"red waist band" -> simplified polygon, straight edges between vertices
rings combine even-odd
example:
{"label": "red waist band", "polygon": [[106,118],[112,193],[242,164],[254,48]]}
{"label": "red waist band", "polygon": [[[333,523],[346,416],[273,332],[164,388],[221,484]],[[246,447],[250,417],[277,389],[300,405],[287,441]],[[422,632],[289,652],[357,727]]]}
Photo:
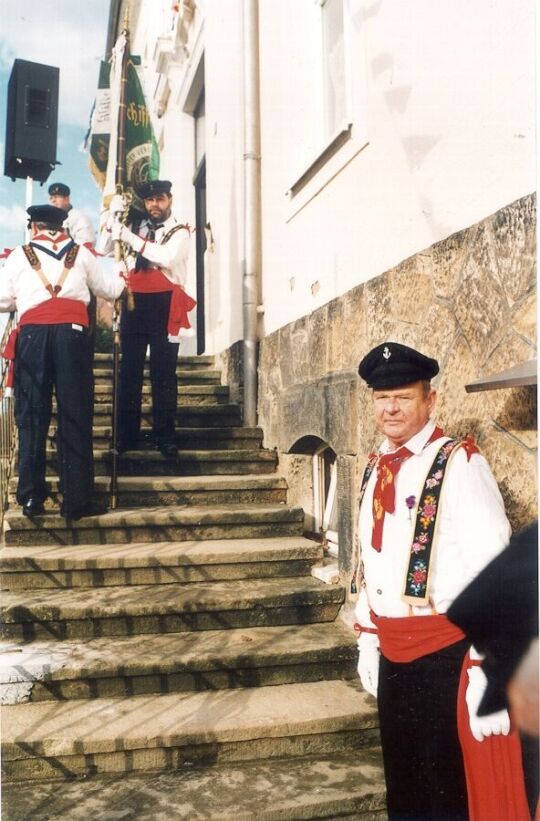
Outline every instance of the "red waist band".
{"label": "red waist band", "polygon": [[52,324],[71,323],[78,324],[88,327],[89,324],[87,306],[82,302],[78,300],[61,297],[49,299],[42,303],[27,310],[21,317],[19,321],[20,326],[31,324]]}
{"label": "red waist band", "polygon": [[159,268],[149,268],[149,269],[138,271],[133,270],[129,272],[129,286],[134,293],[150,293],[169,292],[173,290],[173,284],[164,274]]}
{"label": "red waist band", "polygon": [[381,652],[389,660],[395,662],[410,662],[451,645],[465,638],[465,634],[457,627],[451,623],[445,615],[415,616],[400,618],[379,617],[372,612],[370,617],[378,630]]}
{"label": "red waist band", "polygon": [[173,283],[157,268],[153,268],[143,271],[131,271],[129,275],[129,283],[131,290],[135,293],[153,293],[172,292],[168,321],[167,333],[171,336],[177,336],[181,328],[187,329],[192,328],[187,314],[197,305],[195,300],[187,294],[181,286]]}

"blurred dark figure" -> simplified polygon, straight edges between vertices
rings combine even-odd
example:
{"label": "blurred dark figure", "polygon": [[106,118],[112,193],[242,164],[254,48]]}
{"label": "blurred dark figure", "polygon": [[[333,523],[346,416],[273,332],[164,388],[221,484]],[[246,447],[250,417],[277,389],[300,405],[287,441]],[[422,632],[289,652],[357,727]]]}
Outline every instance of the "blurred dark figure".
{"label": "blurred dark figure", "polygon": [[503,709],[518,708],[511,716],[520,729],[527,794],[531,815],[535,813],[539,795],[538,714],[538,524],[536,520],[513,537],[508,545],[473,581],[457,598],[448,610],[448,618],[461,628],[484,658],[482,668],[487,678],[487,687],[478,709],[478,717]]}

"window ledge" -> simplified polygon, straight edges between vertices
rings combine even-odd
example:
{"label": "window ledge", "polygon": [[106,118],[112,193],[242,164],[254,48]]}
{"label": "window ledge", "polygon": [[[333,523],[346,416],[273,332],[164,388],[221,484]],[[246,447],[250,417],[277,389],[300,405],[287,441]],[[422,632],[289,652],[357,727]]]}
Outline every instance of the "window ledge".
{"label": "window ledge", "polygon": [[349,122],[339,129],[323,149],[290,187],[287,193],[291,199],[302,190],[307,183],[312,179],[330,158],[351,138],[352,132],[352,123]]}

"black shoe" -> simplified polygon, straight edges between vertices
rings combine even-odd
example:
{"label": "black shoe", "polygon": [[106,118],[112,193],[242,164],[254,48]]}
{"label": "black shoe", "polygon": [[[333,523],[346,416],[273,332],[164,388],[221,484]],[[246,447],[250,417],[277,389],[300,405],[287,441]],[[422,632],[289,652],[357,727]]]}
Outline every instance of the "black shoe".
{"label": "black shoe", "polygon": [[178,449],[175,443],[170,442],[162,443],[157,446],[162,455],[167,458],[176,458],[178,453]]}
{"label": "black shoe", "polygon": [[30,496],[22,506],[22,513],[29,518],[39,515],[44,514],[44,506],[43,501],[35,497]]}

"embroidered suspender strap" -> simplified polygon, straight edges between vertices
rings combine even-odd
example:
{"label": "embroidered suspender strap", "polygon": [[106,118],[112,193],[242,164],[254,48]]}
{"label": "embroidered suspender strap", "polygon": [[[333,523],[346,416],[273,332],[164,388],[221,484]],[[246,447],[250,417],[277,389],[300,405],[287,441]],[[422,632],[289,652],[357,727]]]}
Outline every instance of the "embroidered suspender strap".
{"label": "embroidered suspender strap", "polygon": [[69,272],[74,266],[79,250],[79,246],[75,244],[70,248],[66,254],[64,262],[64,267],[58,281],[55,286],[51,284],[44,274],[36,254],[33,248],[27,245],[21,246],[30,265],[39,277],[46,290],[50,293],[51,297],[56,298],[60,292]]}
{"label": "embroidered suspender strap", "polygon": [[161,245],[165,244],[175,233],[181,229],[189,230],[187,226],[183,224],[179,224],[172,227],[162,238],[160,242]]}
{"label": "embroidered suspender strap", "polygon": [[[369,479],[377,462],[378,454],[372,454],[370,456],[364,472],[360,490],[359,507],[361,506]],[[350,592],[354,594],[358,592],[358,576],[361,566],[359,555],[357,555],[354,571],[352,576]],[[357,545],[357,551],[359,551],[359,547]]]}
{"label": "embroidered suspender strap", "polygon": [[466,445],[464,441],[449,440],[440,447],[430,468],[419,500],[414,533],[402,600],[410,605],[421,606],[429,604],[429,574],[441,493],[444,477],[452,454],[462,446]]}

